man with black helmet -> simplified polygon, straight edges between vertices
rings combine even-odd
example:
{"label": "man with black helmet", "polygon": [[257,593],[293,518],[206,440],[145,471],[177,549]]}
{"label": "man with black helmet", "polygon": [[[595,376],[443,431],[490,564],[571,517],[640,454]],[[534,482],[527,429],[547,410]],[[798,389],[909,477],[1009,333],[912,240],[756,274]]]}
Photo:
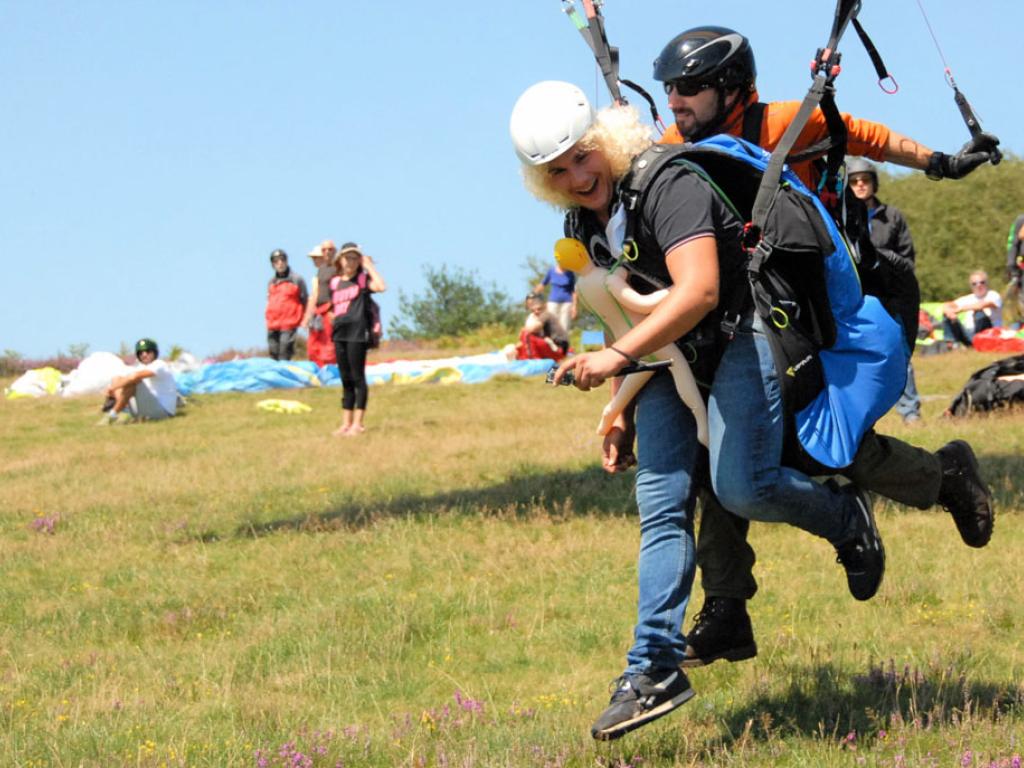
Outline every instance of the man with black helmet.
{"label": "man with black helmet", "polygon": [[105,394],[107,398],[103,408],[105,415],[98,424],[102,425],[124,423],[126,410],[128,416],[144,420],[160,420],[175,416],[178,396],[176,384],[170,368],[165,361],[158,359],[159,352],[157,343],[149,338],[142,338],[135,344],[135,352],[138,364],[131,373],[113,379]]}
{"label": "man with black helmet", "polygon": [[291,360],[294,352],[295,337],[304,317],[308,295],[304,278],[290,270],[287,254],[282,249],[275,249],[269,257],[276,274],[269,282],[265,316],[268,332],[268,349],[270,357],[275,360]]}
{"label": "man with black helmet", "polygon": [[[675,120],[661,140],[666,143],[696,141],[720,133],[739,136],[770,151],[777,145],[799,110],[799,102],[759,103],[756,87],[756,67],[749,41],[737,31],[706,25],[683,33],[670,40],[654,63],[654,78],[663,82]],[[991,535],[993,522],[991,495],[981,478],[973,451],[965,441],[954,441],[934,454],[871,431],[864,439],[853,464],[843,473],[858,486],[923,510],[939,503],[950,512],[965,543],[976,548],[986,545]],[[757,650],[746,605],[758,587],[751,571],[756,557],[746,539],[749,523],[728,513],[709,492],[701,495],[702,514],[697,545],[697,558],[706,600],[688,636],[684,667],[700,666],[721,659],[736,661],[756,656]],[[849,154],[887,161],[925,171],[931,179],[960,178],[991,159],[999,139],[983,132],[973,137],[955,156],[936,152],[883,125],[843,115]],[[829,131],[823,112],[813,112],[793,148],[794,153],[817,151],[791,166],[812,190],[818,187],[820,158],[826,154]],[[610,451],[622,464],[605,468],[616,472],[627,466],[632,452],[627,446],[633,425],[625,423],[609,434],[622,444]]]}
{"label": "man with black helmet", "polygon": [[[663,137],[664,142],[696,141],[718,133],[740,136],[769,150],[776,146],[799,109],[800,101],[759,103],[756,87],[756,68],[749,40],[733,30],[714,26],[703,26],[686,31],[672,39],[654,62],[654,79],[663,82],[675,120]],[[987,132],[973,136],[954,156],[934,151],[882,124],[858,119],[844,113],[842,117],[847,129],[849,154],[870,157],[925,171],[931,179],[961,178],[991,159],[1000,140]],[[794,152],[803,152],[828,138],[828,129],[823,112],[815,110],[794,147]],[[794,163],[793,168],[812,189],[816,188],[817,176],[810,160]]]}

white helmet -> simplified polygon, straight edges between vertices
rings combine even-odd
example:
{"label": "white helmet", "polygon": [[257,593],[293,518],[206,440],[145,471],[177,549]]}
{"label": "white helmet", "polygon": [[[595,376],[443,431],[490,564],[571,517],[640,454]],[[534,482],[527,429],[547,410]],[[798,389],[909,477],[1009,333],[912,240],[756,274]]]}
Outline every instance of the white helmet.
{"label": "white helmet", "polygon": [[571,83],[560,81],[542,81],[528,88],[519,98],[514,106],[510,120],[510,133],[517,155],[524,164],[536,166],[551,161],[565,152],[578,142],[593,123],[595,118],[594,112],[587,98],[581,89]]}

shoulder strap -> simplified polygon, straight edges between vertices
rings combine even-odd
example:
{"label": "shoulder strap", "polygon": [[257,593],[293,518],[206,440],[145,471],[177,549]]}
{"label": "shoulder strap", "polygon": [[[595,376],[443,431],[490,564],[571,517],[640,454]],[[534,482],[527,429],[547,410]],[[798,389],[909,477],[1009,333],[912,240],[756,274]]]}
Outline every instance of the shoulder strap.
{"label": "shoulder strap", "polygon": [[618,255],[618,262],[635,260],[637,255],[635,238],[638,220],[644,196],[659,173],[691,149],[689,144],[654,144],[633,159],[630,169],[619,183],[617,191],[618,199],[626,213],[626,222],[623,240],[623,252]]}
{"label": "shoulder strap", "polygon": [[633,159],[630,169],[620,182],[618,188],[620,201],[631,211],[636,209],[644,192],[653,180],[666,166],[689,150],[689,146],[685,144],[654,144]]}
{"label": "shoulder strap", "polygon": [[845,127],[834,101],[834,82],[840,71],[840,55],[836,48],[847,26],[858,15],[862,0],[838,0],[828,44],[817,52],[813,65],[814,69],[813,82],[796,115],[784,133],[782,138],[772,153],[756,197],[751,218],[751,240],[758,236],[766,219],[768,211],[776,195],[784,164],[796,141],[814,110],[820,106],[824,114],[833,143],[828,152],[828,170],[823,183],[830,187],[841,166],[846,147]]}
{"label": "shoulder strap", "polygon": [[749,105],[744,113],[742,127],[742,138],[752,144],[760,146],[761,142],[761,135],[765,111],[767,104],[760,102],[756,102]]}

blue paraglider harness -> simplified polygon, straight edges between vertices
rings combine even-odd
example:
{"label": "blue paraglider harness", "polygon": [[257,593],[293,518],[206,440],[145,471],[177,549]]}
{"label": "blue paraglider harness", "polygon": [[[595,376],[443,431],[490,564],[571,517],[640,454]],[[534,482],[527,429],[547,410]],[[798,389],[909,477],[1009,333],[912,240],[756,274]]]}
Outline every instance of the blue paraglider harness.
{"label": "blue paraglider harness", "polygon": [[[753,305],[769,342],[780,381],[788,420],[787,462],[818,473],[850,465],[865,432],[896,402],[905,384],[906,360],[901,330],[875,297],[864,297],[847,242],[821,201],[787,168],[783,168],[773,189],[769,204],[760,218],[756,243],[747,249],[747,282],[722,288],[720,335],[725,344],[734,336],[740,319]],[[631,269],[630,250],[636,248],[635,234],[646,191],[662,170],[680,163],[707,180],[741,221],[751,221],[772,156],[761,148],[731,136],[719,135],[695,144],[654,145],[634,159],[631,170],[619,185],[619,198],[627,213],[623,266]]]}

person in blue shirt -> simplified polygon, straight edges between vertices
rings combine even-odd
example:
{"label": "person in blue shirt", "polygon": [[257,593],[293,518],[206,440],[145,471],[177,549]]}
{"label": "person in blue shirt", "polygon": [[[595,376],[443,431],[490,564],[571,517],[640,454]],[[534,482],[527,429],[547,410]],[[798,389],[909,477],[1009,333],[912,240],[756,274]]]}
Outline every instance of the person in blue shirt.
{"label": "person in blue shirt", "polygon": [[547,301],[547,311],[557,319],[564,330],[568,333],[572,321],[577,318],[577,299],[575,290],[576,276],[572,271],[564,270],[558,264],[548,269],[542,281],[535,286],[534,293],[543,295],[545,286],[551,286]]}

